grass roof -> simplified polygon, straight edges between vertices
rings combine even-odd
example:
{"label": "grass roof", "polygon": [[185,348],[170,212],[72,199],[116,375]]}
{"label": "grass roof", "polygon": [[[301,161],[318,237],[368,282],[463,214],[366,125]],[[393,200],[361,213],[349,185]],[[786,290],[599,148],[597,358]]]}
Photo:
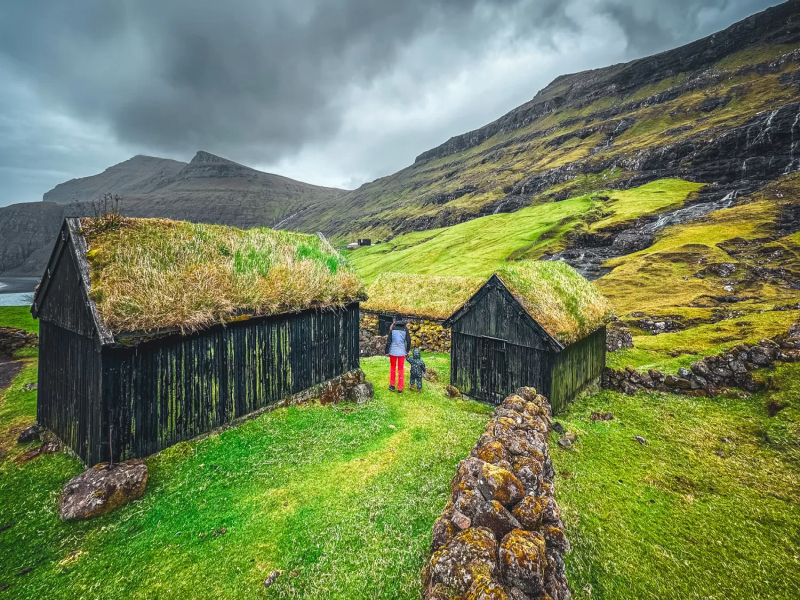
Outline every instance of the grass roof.
{"label": "grass roof", "polygon": [[486,280],[482,278],[470,277],[448,277],[414,274],[386,272],[379,275],[368,289],[368,300],[361,306],[366,310],[394,313],[431,319],[446,319],[475,293]]}
{"label": "grass roof", "polygon": [[347,260],[328,244],[315,236],[261,228],[243,230],[228,226],[192,223],[160,219],[139,219],[111,216],[81,219],[81,226],[88,245],[87,257],[91,274],[91,295],[105,324],[115,333],[173,327],[191,331],[248,314],[267,315],[319,307],[335,307],[363,297],[363,285]]}
{"label": "grass roof", "polygon": [[552,336],[565,345],[570,344],[585,337],[607,323],[612,316],[611,306],[594,285],[566,263],[553,261],[521,261],[507,264],[497,271],[497,275],[529,314]]}

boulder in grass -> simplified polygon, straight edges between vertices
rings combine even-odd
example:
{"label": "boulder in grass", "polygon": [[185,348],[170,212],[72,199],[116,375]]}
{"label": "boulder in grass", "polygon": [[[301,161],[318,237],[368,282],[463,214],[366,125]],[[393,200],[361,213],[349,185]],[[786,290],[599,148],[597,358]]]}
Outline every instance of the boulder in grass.
{"label": "boulder in grass", "polygon": [[461,398],[461,394],[459,390],[455,386],[451,385],[448,385],[445,389],[445,391],[448,397],[454,399]]}
{"label": "boulder in grass", "polygon": [[26,428],[19,434],[18,441],[21,444],[26,443],[40,439],[40,432],[39,427],[36,423]]}
{"label": "boulder in grass", "polygon": [[374,397],[374,388],[372,382],[364,382],[348,387],[345,394],[346,399],[362,405]]}
{"label": "boulder in grass", "polygon": [[63,521],[84,520],[103,515],[139,497],[144,493],[148,478],[148,468],[142,460],[130,460],[110,466],[106,463],[101,463],[85,471],[68,482],[62,492],[59,509],[59,516]]}

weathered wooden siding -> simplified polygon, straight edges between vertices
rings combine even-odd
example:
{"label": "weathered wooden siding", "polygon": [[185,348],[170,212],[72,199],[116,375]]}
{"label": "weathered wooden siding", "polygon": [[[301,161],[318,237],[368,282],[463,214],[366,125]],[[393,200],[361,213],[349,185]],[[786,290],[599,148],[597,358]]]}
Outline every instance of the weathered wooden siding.
{"label": "weathered wooden siding", "polygon": [[543,350],[548,348],[546,340],[531,324],[531,320],[519,304],[504,287],[493,285],[491,281],[476,296],[468,311],[452,325],[453,333],[461,333],[479,337],[488,337],[503,340],[515,345]]}
{"label": "weathered wooden siding", "polygon": [[585,338],[569,346],[554,356],[552,368],[552,382],[549,392],[549,397],[554,415],[562,412],[583,388],[601,376],[605,366],[606,354],[606,328],[603,327]]}
{"label": "weathered wooden siding", "polygon": [[144,344],[132,349],[106,350],[104,356],[104,395],[112,415],[115,459],[146,456],[180,441],[189,439],[358,367],[359,363],[358,331],[359,325],[358,304],[353,304],[347,310],[329,311],[310,311],[219,326],[190,336],[177,336]]}
{"label": "weathered wooden siding", "polygon": [[108,431],[103,426],[103,416],[101,385],[102,362],[100,352],[94,340],[58,326],[43,319],[39,326],[39,348],[37,418],[38,423],[50,429],[87,464],[99,462],[104,449],[108,447]]}
{"label": "weathered wooden siding", "polygon": [[548,353],[546,351],[515,345],[498,339],[454,333],[452,338],[451,359],[451,382],[463,393],[474,398],[497,405],[506,397],[516,389],[523,386],[533,386],[542,391],[549,383]]}
{"label": "weathered wooden siding", "polygon": [[57,324],[63,329],[71,331],[83,336],[92,337],[95,332],[95,326],[82,288],[83,286],[69,243],[59,241],[60,247],[60,252],[52,267],[48,267],[51,272],[49,280],[46,284],[49,288],[42,304],[39,308],[38,318],[42,321],[47,321]]}

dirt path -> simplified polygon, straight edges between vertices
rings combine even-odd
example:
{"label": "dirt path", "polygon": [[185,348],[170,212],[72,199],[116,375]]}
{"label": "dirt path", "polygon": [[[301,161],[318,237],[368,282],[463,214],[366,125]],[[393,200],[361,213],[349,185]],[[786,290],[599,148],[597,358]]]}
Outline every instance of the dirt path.
{"label": "dirt path", "polygon": [[23,366],[23,362],[0,359],[0,395],[10,385],[14,378],[21,370]]}

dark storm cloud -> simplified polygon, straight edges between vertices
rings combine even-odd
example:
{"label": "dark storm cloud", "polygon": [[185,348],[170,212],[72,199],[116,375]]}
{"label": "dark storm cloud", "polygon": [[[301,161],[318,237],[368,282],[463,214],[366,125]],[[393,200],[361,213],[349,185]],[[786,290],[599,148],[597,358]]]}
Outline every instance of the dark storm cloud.
{"label": "dark storm cloud", "polygon": [[[287,167],[298,174],[328,169],[328,177],[343,182],[373,177],[404,166],[416,153],[468,128],[478,127],[527,99],[562,71],[596,67],[665,49],[710,33],[768,5],[762,0],[318,0],[224,1],[215,0],[11,1],[0,4],[0,75],[7,84],[0,99],[0,177],[13,185],[13,174],[27,165],[35,172],[81,176],[96,172],[132,151],[189,159],[201,147],[252,165],[282,165],[317,148],[316,165]],[[507,54],[525,68],[510,71],[492,90],[481,89],[480,82],[501,69]],[[423,101],[436,119],[411,119]],[[15,115],[23,115],[34,125],[23,132]],[[371,122],[374,127],[354,133],[358,121]],[[319,152],[328,147],[332,150],[322,166]],[[463,103],[451,89],[460,81]],[[20,142],[2,141],[12,130]],[[464,99],[471,89],[484,92]],[[588,48],[581,45],[586,38],[595,44]]]}

